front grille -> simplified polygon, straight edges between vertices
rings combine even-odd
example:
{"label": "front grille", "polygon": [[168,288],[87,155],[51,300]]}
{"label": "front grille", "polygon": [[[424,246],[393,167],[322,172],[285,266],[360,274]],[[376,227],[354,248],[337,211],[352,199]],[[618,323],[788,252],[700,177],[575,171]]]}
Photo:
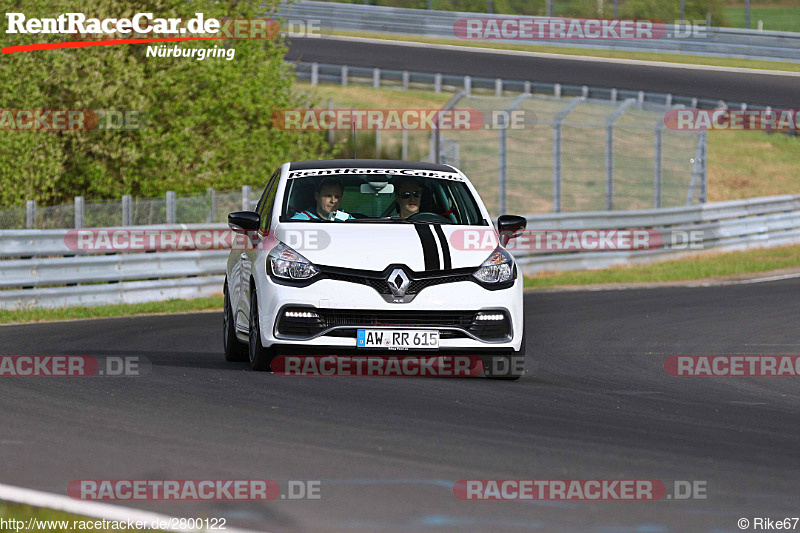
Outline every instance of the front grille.
{"label": "front grille", "polygon": [[[482,340],[493,341],[504,340],[511,335],[510,323],[507,313],[499,311],[495,312],[503,314],[503,319],[494,321],[481,321],[476,318],[481,313],[473,311],[381,311],[334,309],[287,308],[282,313],[278,322],[278,332],[282,335],[294,337],[311,337],[331,328],[340,328],[329,333],[330,335],[344,337],[356,337],[356,328],[375,327],[386,327],[455,328],[468,332]],[[441,330],[441,338],[451,338],[466,337],[465,332]],[[313,316],[300,318],[286,316],[287,311],[311,311]]]}
{"label": "front grille", "polygon": [[458,311],[370,311],[331,309],[318,309],[317,312],[326,327],[345,326],[367,327],[372,326],[438,327],[460,327],[466,329],[471,324],[476,313],[471,311],[464,312]]}
{"label": "front grille", "polygon": [[[384,276],[364,276],[334,272],[325,272],[325,276],[330,279],[363,285],[370,286],[380,294],[387,295],[393,294]],[[451,275],[432,277],[427,277],[416,279],[411,279],[405,294],[410,295],[417,294],[427,287],[443,284],[467,281],[472,279],[470,274],[456,274]]]}

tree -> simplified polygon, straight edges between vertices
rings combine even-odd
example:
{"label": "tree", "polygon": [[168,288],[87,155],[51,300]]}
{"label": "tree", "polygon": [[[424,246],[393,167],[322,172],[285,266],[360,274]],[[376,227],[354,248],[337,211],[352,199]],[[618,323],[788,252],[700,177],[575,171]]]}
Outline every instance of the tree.
{"label": "tree", "polygon": [[[294,72],[283,60],[286,49],[280,37],[272,40],[195,41],[165,44],[171,48],[236,49],[233,58],[147,57],[147,44],[105,46],[13,53],[0,56],[0,92],[3,109],[71,109],[112,110],[147,117],[145,128],[55,132],[0,131],[0,205],[19,204],[30,198],[53,204],[81,194],[89,198],[118,198],[121,194],[156,195],[170,189],[180,192],[204,191],[206,187],[237,188],[244,184],[257,185],[267,179],[276,165],[289,160],[324,157],[330,152],[322,132],[292,132],[276,129],[270,121],[274,110],[306,106],[303,100],[292,92]],[[207,18],[248,19],[270,17],[277,8],[278,0],[254,3],[244,1],[206,2],[195,0],[88,0],[77,3],[65,0],[28,0],[5,8],[5,12],[22,12],[28,17],[54,17],[67,12],[82,12],[89,18],[128,18],[139,12],[165,18],[190,18],[200,11]],[[8,34],[4,46],[71,39],[64,35]]]}

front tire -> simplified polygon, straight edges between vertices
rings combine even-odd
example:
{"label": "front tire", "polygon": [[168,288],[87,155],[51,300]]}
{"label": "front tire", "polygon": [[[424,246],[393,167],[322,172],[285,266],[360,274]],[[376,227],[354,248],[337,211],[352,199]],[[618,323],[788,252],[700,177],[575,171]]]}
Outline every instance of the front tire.
{"label": "front tire", "polygon": [[236,336],[235,324],[229,295],[227,281],[224,287],[224,302],[223,325],[223,336],[225,360],[231,362],[242,362],[248,360],[248,353],[247,346],[239,341]]}
{"label": "front tire", "polygon": [[251,295],[250,310],[250,319],[249,348],[248,352],[250,364],[252,369],[258,371],[266,371],[270,370],[271,362],[274,356],[273,350],[265,349],[261,342],[261,336],[258,309],[258,304],[256,292],[254,290]]}

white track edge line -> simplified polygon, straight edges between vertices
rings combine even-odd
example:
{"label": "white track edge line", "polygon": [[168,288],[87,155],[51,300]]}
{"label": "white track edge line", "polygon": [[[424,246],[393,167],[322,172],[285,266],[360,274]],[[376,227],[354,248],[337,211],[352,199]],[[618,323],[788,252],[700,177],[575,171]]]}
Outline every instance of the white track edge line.
{"label": "white track edge line", "polygon": [[550,53],[516,50],[508,50],[444,44],[435,44],[412,41],[401,41],[385,39],[331,35],[323,35],[313,39],[322,39],[402,46],[429,48],[470,52],[477,53],[534,57],[571,60],[575,61],[613,63],[676,69],[714,71],[763,75],[795,77],[800,77],[800,72],[761,69],[738,67],[727,67],[714,65],[675,63],[656,61],[600,57]]}
{"label": "white track edge line", "polygon": [[[150,523],[156,520],[168,522],[175,517],[106,503],[75,500],[66,496],[13,486],[0,483],[0,501],[4,501],[46,508],[94,518],[125,522],[129,520]],[[225,527],[225,533],[257,533],[253,530]],[[207,530],[181,529],[176,528],[169,530],[188,533],[194,533]]]}

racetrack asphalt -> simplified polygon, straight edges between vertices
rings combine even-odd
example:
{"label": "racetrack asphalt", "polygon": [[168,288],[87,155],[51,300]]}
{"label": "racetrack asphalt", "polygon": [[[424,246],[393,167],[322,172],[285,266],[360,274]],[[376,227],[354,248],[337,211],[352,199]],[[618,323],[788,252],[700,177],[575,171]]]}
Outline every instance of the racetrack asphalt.
{"label": "racetrack asphalt", "polygon": [[800,107],[800,80],[797,76],[732,72],[688,65],[689,68],[638,65],[587,57],[580,60],[493,51],[454,49],[350,40],[318,38],[291,38],[289,42],[288,60],[350,65],[354,66],[510,79],[645,91],[706,98],[793,109]]}
{"label": "racetrack asphalt", "polygon": [[[122,318],[0,327],[0,352],[4,355],[140,356],[153,363],[150,372],[140,377],[42,378],[0,377],[0,450],[3,460],[0,482],[64,495],[69,481],[80,479],[260,479],[321,481],[321,500],[258,502],[119,502],[125,505],[181,516],[226,517],[228,524],[268,531],[417,531],[734,532],[738,518],[799,516],[800,392],[797,378],[685,378],[668,376],[662,364],[670,354],[799,354],[797,278],[773,282],[721,287],[525,294],[529,368],[538,370],[516,382],[444,378],[291,378],[250,371],[245,363],[225,363],[221,351],[221,313]],[[671,490],[674,479],[706,482],[706,500],[635,502],[468,502],[453,497],[454,481],[470,479],[659,479]]]}

